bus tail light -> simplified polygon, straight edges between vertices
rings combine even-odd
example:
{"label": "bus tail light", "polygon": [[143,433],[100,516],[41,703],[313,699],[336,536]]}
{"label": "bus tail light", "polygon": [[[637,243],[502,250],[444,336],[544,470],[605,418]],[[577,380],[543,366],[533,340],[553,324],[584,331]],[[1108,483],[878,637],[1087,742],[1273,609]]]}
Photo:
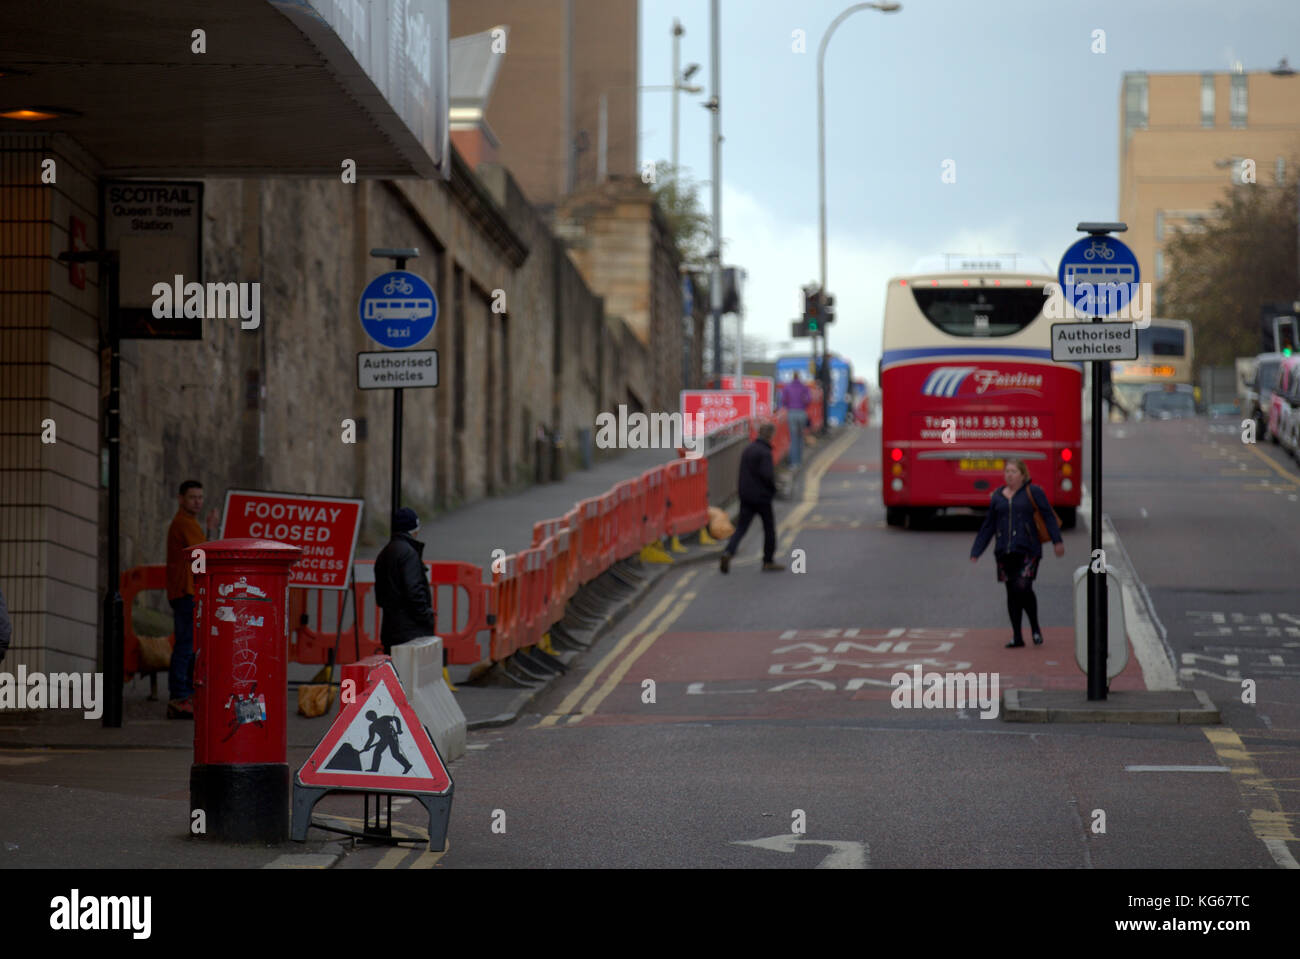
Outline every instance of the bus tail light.
{"label": "bus tail light", "polygon": [[901,492],[905,485],[904,476],[905,468],[903,463],[904,455],[903,450],[899,447],[893,447],[888,450],[891,463],[889,471],[892,478],[890,482],[890,489],[895,492]]}

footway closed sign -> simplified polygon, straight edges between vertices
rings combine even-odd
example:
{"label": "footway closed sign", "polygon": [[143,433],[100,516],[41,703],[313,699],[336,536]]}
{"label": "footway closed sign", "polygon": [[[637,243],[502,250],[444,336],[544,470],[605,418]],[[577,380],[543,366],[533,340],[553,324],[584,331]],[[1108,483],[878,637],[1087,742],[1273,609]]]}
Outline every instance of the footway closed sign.
{"label": "footway closed sign", "polygon": [[231,490],[226,495],[221,534],[221,538],[250,538],[277,541],[300,547],[303,551],[302,557],[290,570],[289,587],[343,589],[347,588],[361,522],[363,500],[265,491]]}
{"label": "footway closed sign", "polygon": [[1137,333],[1134,324],[1127,322],[1096,322],[1092,323],[1060,323],[1051,325],[1051,348],[1053,362],[1071,362],[1133,360],[1137,359]]}

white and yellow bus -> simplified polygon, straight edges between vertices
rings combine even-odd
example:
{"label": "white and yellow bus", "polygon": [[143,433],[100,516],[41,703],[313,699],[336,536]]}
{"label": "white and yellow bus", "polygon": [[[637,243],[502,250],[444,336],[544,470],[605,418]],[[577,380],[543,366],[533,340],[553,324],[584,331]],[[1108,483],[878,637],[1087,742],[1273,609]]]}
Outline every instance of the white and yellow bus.
{"label": "white and yellow bus", "polygon": [[1112,403],[1120,408],[1127,416],[1140,409],[1143,394],[1152,387],[1170,384],[1185,384],[1194,387],[1193,374],[1193,335],[1190,322],[1183,320],[1152,318],[1148,327],[1138,329],[1138,357],[1135,361],[1111,362],[1110,375],[1113,393]]}

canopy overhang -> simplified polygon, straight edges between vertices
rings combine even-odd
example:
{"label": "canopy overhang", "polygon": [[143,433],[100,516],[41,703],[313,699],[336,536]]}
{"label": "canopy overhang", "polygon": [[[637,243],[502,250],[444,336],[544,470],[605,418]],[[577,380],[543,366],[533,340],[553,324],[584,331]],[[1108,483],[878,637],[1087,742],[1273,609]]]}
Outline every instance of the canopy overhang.
{"label": "canopy overhang", "polygon": [[38,3],[0,1],[0,111],[41,110],[56,114],[51,119],[0,119],[0,133],[67,133],[101,163],[105,174],[123,176],[340,176],[346,161],[355,161],[357,177],[445,177],[449,176],[447,0],[94,0],[44,0]]}

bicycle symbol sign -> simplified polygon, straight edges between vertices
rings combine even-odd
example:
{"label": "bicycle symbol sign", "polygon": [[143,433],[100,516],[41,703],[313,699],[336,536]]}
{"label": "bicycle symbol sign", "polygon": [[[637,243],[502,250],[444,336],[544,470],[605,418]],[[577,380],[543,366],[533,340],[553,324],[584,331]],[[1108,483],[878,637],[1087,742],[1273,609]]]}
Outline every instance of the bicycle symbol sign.
{"label": "bicycle symbol sign", "polygon": [[359,300],[358,311],[363,328],[369,337],[382,347],[402,349],[416,346],[430,334],[437,320],[438,306],[436,295],[424,279],[415,274],[404,271],[392,271],[374,278],[368,283]]}
{"label": "bicycle symbol sign", "polygon": [[1058,279],[1068,303],[1079,318],[1105,318],[1126,309],[1140,278],[1138,262],[1132,250],[1114,236],[1087,236],[1075,242],[1063,255],[1058,270]]}

